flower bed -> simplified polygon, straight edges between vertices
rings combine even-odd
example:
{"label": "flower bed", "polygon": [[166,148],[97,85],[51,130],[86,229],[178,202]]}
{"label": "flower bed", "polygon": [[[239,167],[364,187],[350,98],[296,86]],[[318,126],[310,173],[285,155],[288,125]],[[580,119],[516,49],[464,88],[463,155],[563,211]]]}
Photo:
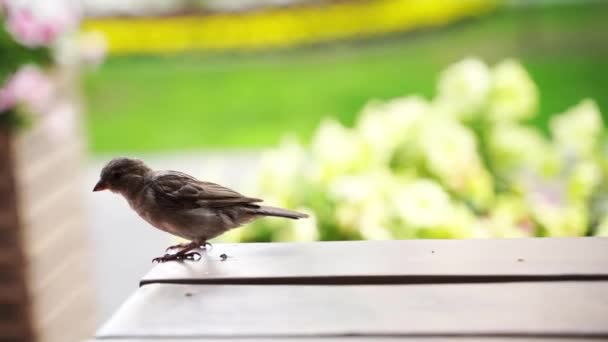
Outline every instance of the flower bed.
{"label": "flower bed", "polygon": [[109,42],[109,51],[114,54],[167,53],[194,50],[240,50],[287,47],[341,39],[349,39],[443,25],[467,17],[482,15],[498,6],[496,1],[476,0],[407,1],[401,0],[379,0],[375,1],[342,1],[262,9],[235,13],[217,13],[201,15],[143,18],[93,18],[84,22],[83,29],[103,32]]}

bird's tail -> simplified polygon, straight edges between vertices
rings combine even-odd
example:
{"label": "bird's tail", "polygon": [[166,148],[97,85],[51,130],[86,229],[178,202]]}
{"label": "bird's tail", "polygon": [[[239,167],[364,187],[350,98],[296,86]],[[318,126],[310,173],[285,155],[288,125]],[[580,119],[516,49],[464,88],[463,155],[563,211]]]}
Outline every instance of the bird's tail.
{"label": "bird's tail", "polygon": [[293,219],[307,218],[308,216],[307,214],[301,213],[295,211],[279,208],[267,206],[260,206],[255,212],[260,215],[267,216],[281,217]]}

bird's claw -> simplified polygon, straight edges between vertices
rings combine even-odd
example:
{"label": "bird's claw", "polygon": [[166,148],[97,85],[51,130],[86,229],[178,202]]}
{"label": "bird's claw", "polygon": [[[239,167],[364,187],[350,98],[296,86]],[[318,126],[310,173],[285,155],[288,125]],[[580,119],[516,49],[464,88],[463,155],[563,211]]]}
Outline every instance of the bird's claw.
{"label": "bird's claw", "polygon": [[168,252],[174,249],[184,248],[189,246],[189,244],[187,243],[179,243],[181,244],[172,245],[166,248],[165,251],[166,252]]}
{"label": "bird's claw", "polygon": [[200,260],[201,256],[201,254],[197,252],[188,252],[190,253],[180,254],[166,254],[161,257],[157,257],[153,259],[152,258],[152,262],[163,263],[169,261],[170,261],[192,260],[193,261]]}
{"label": "bird's claw", "polygon": [[155,263],[161,263],[165,261],[166,261],[166,260],[170,255],[168,254],[163,255],[165,256],[160,257],[156,257],[152,259],[152,262]]}

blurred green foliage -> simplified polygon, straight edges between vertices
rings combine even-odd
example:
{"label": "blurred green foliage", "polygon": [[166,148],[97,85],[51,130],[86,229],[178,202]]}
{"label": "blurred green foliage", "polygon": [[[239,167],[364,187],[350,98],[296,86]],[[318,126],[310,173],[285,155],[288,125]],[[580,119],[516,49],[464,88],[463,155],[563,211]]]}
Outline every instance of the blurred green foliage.
{"label": "blurred green foliage", "polygon": [[2,16],[0,18],[0,56],[1,60],[0,67],[0,83],[4,83],[4,82],[8,76],[16,72],[18,68],[24,64],[31,63],[41,65],[48,65],[51,61],[51,57],[49,49],[45,47],[30,48],[17,43],[6,30]]}
{"label": "blurred green foliage", "polygon": [[439,72],[447,65],[468,56],[479,56],[491,64],[508,56],[519,59],[542,91],[539,114],[533,120],[534,124],[546,130],[548,118],[586,97],[597,99],[600,108],[608,108],[608,98],[604,95],[608,86],[608,31],[606,21],[608,6],[604,4],[595,5],[505,9],[489,16],[436,30],[391,37],[380,40],[332,44],[301,49],[242,55],[190,55],[111,58],[95,73],[89,74],[85,82],[88,105],[88,128],[93,152],[151,151],[205,148],[243,148],[269,146],[277,143],[285,132],[294,132],[305,141],[309,140],[321,117],[332,115],[346,125],[352,125],[359,109],[370,99],[388,99],[415,92],[428,97],[436,93],[435,85]]}

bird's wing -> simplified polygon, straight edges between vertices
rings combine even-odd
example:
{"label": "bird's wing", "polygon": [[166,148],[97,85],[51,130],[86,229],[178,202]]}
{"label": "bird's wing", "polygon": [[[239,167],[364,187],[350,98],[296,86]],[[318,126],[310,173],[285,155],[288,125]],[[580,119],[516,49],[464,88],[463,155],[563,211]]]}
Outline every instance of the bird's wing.
{"label": "bird's wing", "polygon": [[158,201],[167,207],[179,209],[190,209],[202,207],[223,207],[261,202],[261,199],[253,198],[244,196],[235,191],[220,185],[214,183],[201,181],[181,172],[171,171],[167,171],[157,173],[150,184]]}

